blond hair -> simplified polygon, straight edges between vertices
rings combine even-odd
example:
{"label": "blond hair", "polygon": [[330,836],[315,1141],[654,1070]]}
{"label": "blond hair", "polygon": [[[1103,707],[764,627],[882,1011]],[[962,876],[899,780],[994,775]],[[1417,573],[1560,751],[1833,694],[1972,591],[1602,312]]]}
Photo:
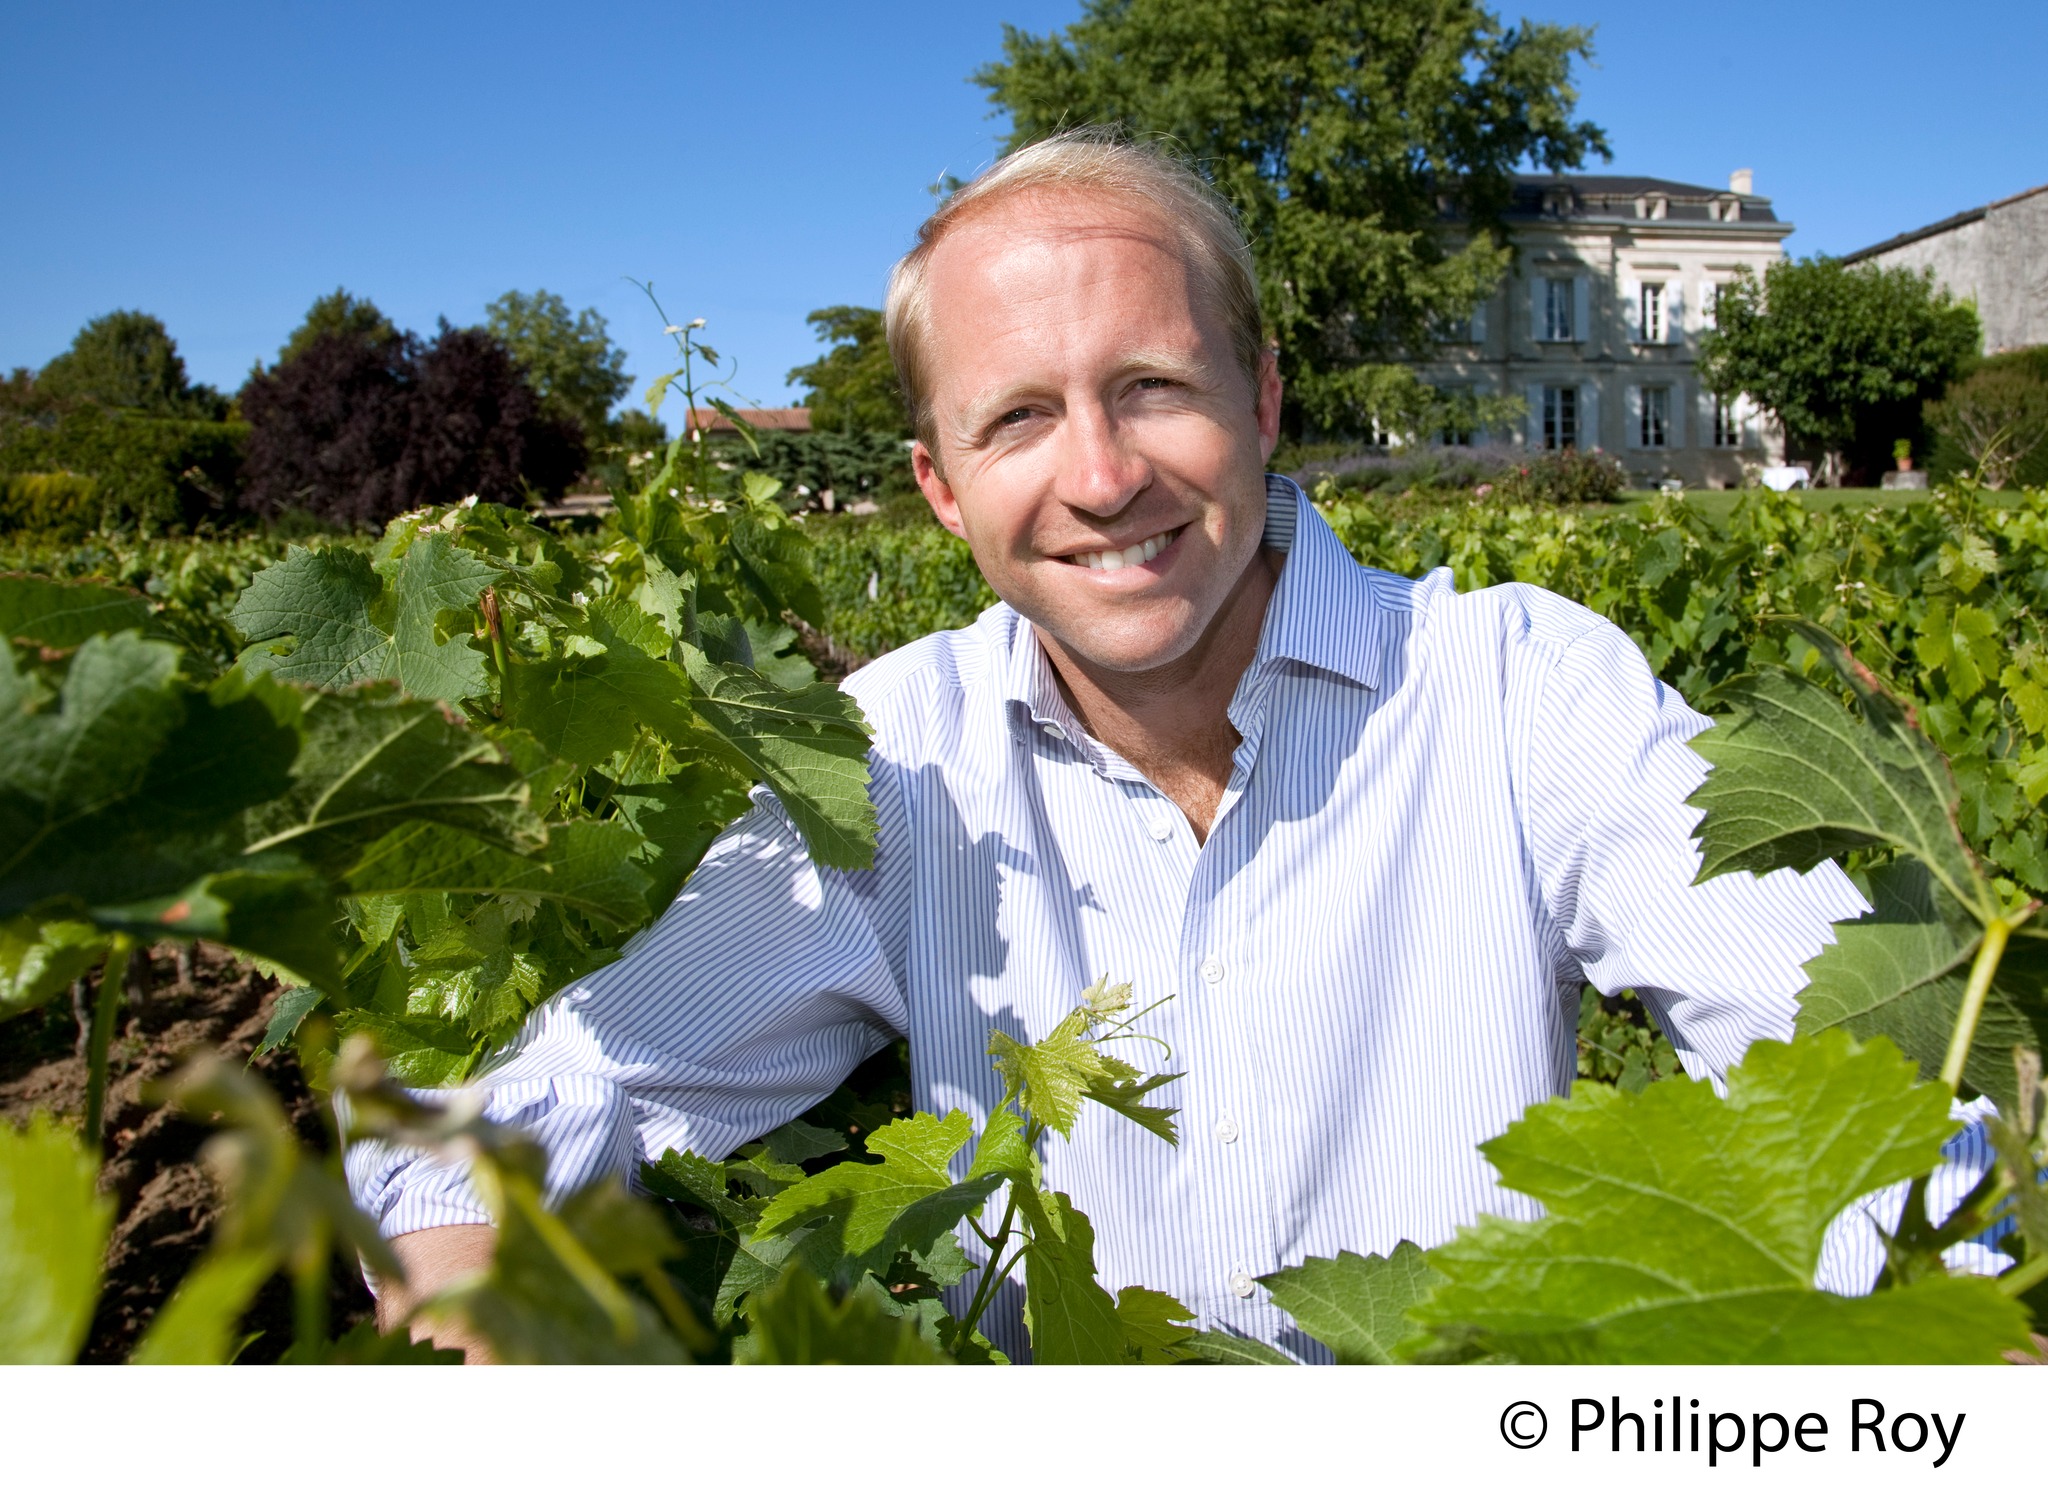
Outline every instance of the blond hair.
{"label": "blond hair", "polygon": [[1237,220],[1229,205],[1191,168],[1159,148],[1135,143],[1097,127],[1065,131],[1002,158],[952,195],[920,226],[914,247],[893,267],[885,304],[886,338],[915,434],[937,458],[938,449],[926,357],[929,335],[928,262],[945,236],[975,214],[1027,193],[1053,191],[1090,192],[1135,200],[1157,211],[1178,235],[1196,286],[1226,323],[1235,356],[1256,391],[1265,345],[1253,259]]}

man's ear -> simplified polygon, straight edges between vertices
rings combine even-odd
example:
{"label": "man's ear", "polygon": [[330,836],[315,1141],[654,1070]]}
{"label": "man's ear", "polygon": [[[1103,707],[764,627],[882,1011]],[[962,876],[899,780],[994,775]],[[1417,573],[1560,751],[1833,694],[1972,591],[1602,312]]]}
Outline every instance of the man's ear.
{"label": "man's ear", "polygon": [[1261,356],[1256,407],[1256,418],[1261,440],[1262,463],[1270,459],[1277,445],[1279,435],[1282,400],[1282,385],[1275,351],[1268,349]]}
{"label": "man's ear", "polygon": [[940,524],[955,535],[966,538],[958,505],[951,487],[942,476],[936,458],[922,441],[913,441],[911,452],[914,477]]}

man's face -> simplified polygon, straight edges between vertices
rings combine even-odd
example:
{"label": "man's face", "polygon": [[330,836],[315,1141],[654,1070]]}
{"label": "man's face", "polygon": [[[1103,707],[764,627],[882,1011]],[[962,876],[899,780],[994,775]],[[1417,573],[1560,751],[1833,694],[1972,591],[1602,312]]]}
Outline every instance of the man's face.
{"label": "man's face", "polygon": [[1237,361],[1221,317],[1203,301],[1172,230],[1146,207],[1096,193],[1063,192],[1021,196],[975,217],[944,239],[929,261],[927,362],[939,453],[913,447],[916,477],[942,524],[964,538],[995,593],[1079,659],[1114,672],[1140,672],[1176,661],[1193,648],[1243,577],[1259,545],[1265,510],[1262,470],[1277,437],[1280,383],[1269,358],[1256,391]]}

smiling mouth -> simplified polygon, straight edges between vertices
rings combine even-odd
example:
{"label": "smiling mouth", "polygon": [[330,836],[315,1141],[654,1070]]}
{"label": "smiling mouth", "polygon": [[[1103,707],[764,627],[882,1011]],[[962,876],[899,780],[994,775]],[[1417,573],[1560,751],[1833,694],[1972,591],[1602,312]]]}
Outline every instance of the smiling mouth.
{"label": "smiling mouth", "polygon": [[1094,571],[1114,571],[1139,566],[1157,557],[1179,536],[1184,527],[1176,527],[1150,537],[1125,549],[1082,552],[1064,555],[1063,562]]}

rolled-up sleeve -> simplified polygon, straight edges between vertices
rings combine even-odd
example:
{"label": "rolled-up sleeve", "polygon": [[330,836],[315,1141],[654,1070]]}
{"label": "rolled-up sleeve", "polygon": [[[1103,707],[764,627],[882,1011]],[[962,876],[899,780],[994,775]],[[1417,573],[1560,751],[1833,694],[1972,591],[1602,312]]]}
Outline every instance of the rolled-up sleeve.
{"label": "rolled-up sleeve", "polygon": [[[486,1093],[485,1117],[526,1131],[549,1153],[547,1193],[554,1200],[602,1178],[628,1176],[637,1161],[682,1148],[716,1159],[797,1115],[833,1090],[858,1063],[904,1030],[901,991],[876,939],[873,874],[819,869],[771,794],[757,790],[755,806],[719,837],[668,912],[626,946],[620,960],[564,989],[531,1017],[518,1038],[487,1065],[470,1088]],[[438,1226],[487,1222],[464,1165],[384,1142],[359,1140],[347,1148],[346,1167],[353,1195],[388,1237]]]}

